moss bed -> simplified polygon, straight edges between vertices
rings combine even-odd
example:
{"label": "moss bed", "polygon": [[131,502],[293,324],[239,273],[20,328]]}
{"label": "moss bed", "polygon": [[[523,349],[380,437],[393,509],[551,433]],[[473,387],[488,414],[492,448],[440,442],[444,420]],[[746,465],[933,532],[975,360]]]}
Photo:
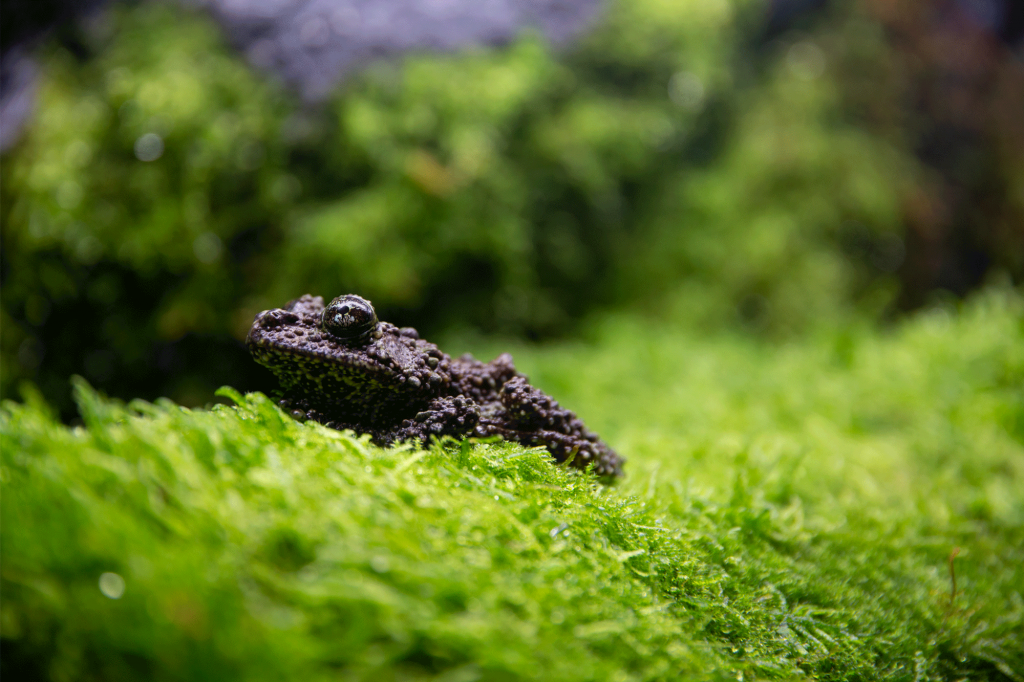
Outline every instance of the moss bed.
{"label": "moss bed", "polygon": [[354,679],[403,680],[936,679],[1024,680],[1024,306],[1012,290],[990,290],[959,309],[935,308],[886,331],[852,324],[821,330],[799,341],[770,343],[727,333],[703,336],[635,316],[599,317],[576,343],[513,348],[519,365],[628,457],[626,480],[612,487],[552,465],[544,451],[498,442],[449,442],[381,449],[351,434],[293,421],[263,395],[220,392],[235,404],[190,411],[167,401],[124,405],[101,397],[81,380],[74,385],[82,424],[66,427],[29,388],[22,403],[5,402],[0,419],[2,494],[2,670],[13,679],[96,680]]}

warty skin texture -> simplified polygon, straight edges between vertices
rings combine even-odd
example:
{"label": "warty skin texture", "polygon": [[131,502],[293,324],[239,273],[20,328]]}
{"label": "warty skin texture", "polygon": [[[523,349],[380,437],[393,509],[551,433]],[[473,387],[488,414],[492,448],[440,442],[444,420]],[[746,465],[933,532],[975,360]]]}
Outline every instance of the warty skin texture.
{"label": "warty skin texture", "polygon": [[511,356],[506,353],[485,364],[467,354],[455,360],[418,336],[416,330],[377,321],[369,302],[353,295],[333,299],[324,325],[324,299],[305,295],[283,307],[258,314],[247,336],[247,345],[255,360],[276,374],[284,391],[281,404],[297,418],[313,420],[332,428],[368,433],[379,445],[412,439],[426,441],[432,436],[497,436],[529,446],[544,446],[556,460],[582,469],[593,463],[596,475],[612,478],[621,476],[623,460],[571,411],[561,408],[554,399],[529,384],[526,377],[515,370]]}

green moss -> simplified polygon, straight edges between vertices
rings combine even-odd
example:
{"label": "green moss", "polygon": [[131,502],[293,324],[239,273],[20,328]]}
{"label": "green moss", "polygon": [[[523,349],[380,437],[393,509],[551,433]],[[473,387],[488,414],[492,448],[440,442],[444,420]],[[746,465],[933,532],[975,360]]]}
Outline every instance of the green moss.
{"label": "green moss", "polygon": [[[5,403],[1,420],[4,669],[63,679],[543,679],[816,678],[820,679],[1023,679],[1024,449],[1019,426],[1024,395],[1024,305],[1016,293],[995,291],[957,312],[935,309],[884,335],[857,327],[775,347],[728,334],[706,339],[621,318],[595,323],[592,344],[520,350],[519,362],[629,457],[627,481],[613,488],[550,464],[545,453],[502,443],[438,443],[427,449],[380,449],[350,435],[292,421],[264,397],[224,391],[238,406],[191,411],[168,402],[120,404],[101,398],[80,381],[75,389],[85,424],[65,428],[30,391],[24,404]],[[123,576],[124,594],[115,600],[100,590],[101,574]],[[957,591],[951,595],[950,560],[955,564]]]}

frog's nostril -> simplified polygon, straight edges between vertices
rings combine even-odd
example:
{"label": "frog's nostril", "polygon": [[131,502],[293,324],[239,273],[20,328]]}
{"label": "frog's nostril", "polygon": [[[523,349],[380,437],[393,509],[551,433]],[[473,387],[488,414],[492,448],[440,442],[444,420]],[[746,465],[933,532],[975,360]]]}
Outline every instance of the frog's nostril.
{"label": "frog's nostril", "polygon": [[294,313],[278,309],[263,311],[256,317],[256,321],[263,329],[270,329],[287,324],[294,324],[298,319]]}

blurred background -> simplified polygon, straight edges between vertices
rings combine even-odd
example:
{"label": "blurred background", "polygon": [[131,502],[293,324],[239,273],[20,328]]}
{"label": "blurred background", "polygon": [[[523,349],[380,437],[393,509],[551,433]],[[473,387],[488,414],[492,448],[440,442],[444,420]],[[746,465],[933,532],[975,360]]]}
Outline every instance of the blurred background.
{"label": "blurred background", "polygon": [[1024,279],[1024,4],[1005,0],[620,0],[209,0],[205,2],[5,1],[3,5],[0,74],[0,391],[10,399],[29,381],[69,420],[74,414],[68,379],[78,373],[109,395],[205,405],[219,385],[271,391],[275,381],[250,359],[241,342],[255,314],[303,294],[358,293],[374,301],[381,319],[418,327],[428,340],[481,335],[541,341],[580,334],[588,319],[609,311],[705,330],[757,335],[770,344],[837,324],[886,324],[911,311],[998,281]]}

